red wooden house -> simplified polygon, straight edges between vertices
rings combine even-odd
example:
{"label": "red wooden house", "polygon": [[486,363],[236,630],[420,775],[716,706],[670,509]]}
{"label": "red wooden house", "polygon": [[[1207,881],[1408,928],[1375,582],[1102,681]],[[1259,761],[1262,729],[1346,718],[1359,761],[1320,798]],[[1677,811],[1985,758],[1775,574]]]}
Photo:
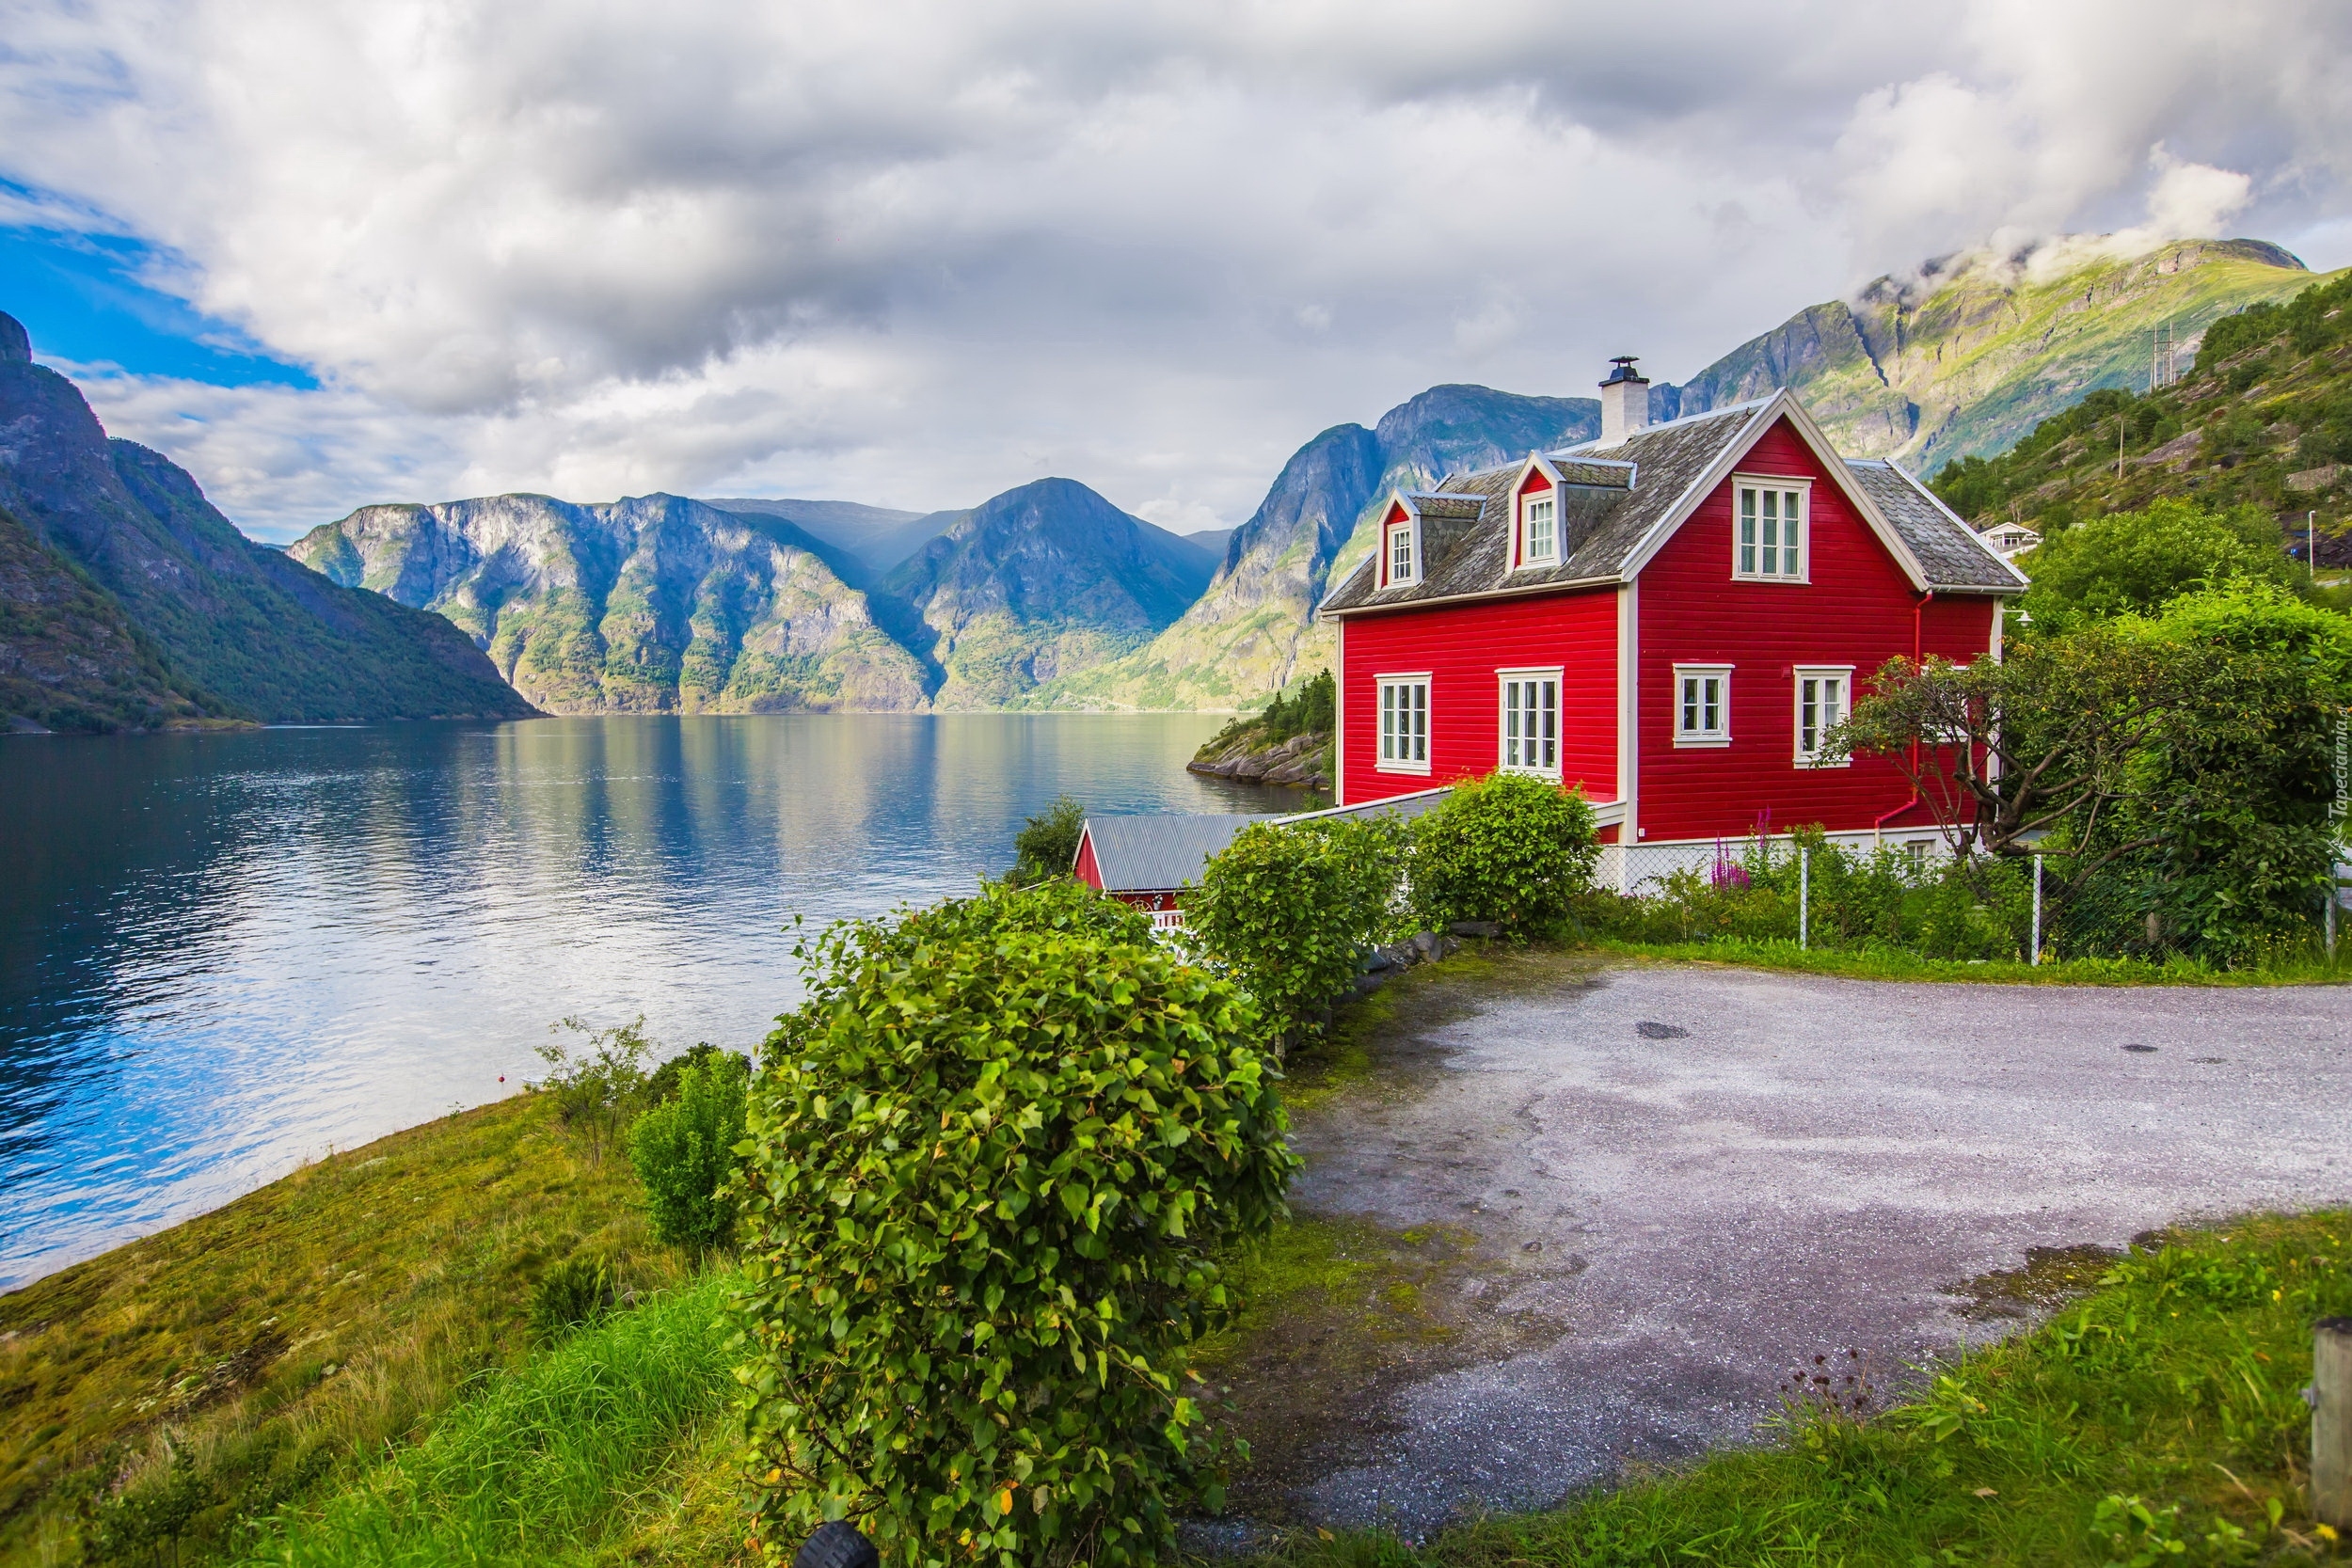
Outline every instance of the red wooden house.
{"label": "red wooden house", "polygon": [[1391,496],[1375,552],[1327,595],[1319,611],[1337,622],[1340,646],[1337,798],[1347,805],[1507,768],[1579,784],[1600,808],[1604,842],[1711,848],[1719,840],[1819,823],[1837,835],[1933,838],[1931,824],[1891,761],[1820,759],[1820,740],[1887,657],[1938,655],[1959,662],[2000,655],[2004,598],[2022,593],[2026,579],[1904,470],[1890,463],[1843,459],[1789,392],[1654,426],[1646,423],[1647,386],[1624,360],[1604,385],[1601,439]]}

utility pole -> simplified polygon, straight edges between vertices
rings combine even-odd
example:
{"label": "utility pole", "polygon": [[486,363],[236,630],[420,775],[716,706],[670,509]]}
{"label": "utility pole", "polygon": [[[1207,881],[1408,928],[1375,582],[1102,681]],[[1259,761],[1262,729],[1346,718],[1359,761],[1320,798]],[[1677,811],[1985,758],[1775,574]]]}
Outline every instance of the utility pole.
{"label": "utility pole", "polygon": [[2125,433],[2127,424],[2127,416],[2119,415],[2119,430],[2118,455],[2116,468],[2116,476],[2120,482],[2123,472],[2123,466]]}
{"label": "utility pole", "polygon": [[2307,512],[2307,565],[2310,577],[2315,581],[2316,558],[2315,553],[2315,510]]}

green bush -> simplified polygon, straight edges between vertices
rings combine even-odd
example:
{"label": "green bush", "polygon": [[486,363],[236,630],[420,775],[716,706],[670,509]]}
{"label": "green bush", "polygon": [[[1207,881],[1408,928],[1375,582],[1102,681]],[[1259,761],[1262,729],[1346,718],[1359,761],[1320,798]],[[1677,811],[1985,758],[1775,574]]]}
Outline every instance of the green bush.
{"label": "green bush", "polygon": [[898,918],[836,924],[804,951],[810,993],[767,1042],[752,1095],[741,1319],[754,1531],[772,1562],[824,1518],[854,1517],[894,1564],[988,1559],[1002,1564],[1148,1562],[1171,1541],[1176,1509],[1218,1498],[1211,1450],[1178,1384],[1186,1345],[1233,1310],[1216,1261],[1224,1245],[1268,1231],[1294,1167],[1268,1065],[1250,1043],[1263,1026],[1250,1001],[1151,939],[1147,921],[1064,882],[1028,893],[998,887]]}
{"label": "green bush", "polygon": [[751,1067],[748,1057],[705,1042],[700,1043],[664,1061],[646,1079],[641,1096],[646,1105],[656,1105],[676,1099],[683,1074],[689,1067],[723,1058],[730,1058],[739,1064],[747,1077]]}
{"label": "green bush", "polygon": [[594,1255],[576,1255],[554,1265],[541,1277],[533,1291],[531,1318],[535,1337],[543,1342],[553,1342],[574,1329],[596,1322],[616,1302],[616,1275],[610,1260]]}
{"label": "green bush", "polygon": [[1457,921],[1493,922],[1508,936],[1521,938],[1567,915],[1575,895],[1588,887],[1598,852],[1593,812],[1581,794],[1524,774],[1497,773],[1454,786],[1438,809],[1414,822],[1409,864],[1412,907],[1422,925],[1435,930]]}
{"label": "green bush", "polygon": [[538,1047],[535,1053],[549,1066],[547,1077],[526,1084],[526,1089],[552,1096],[559,1122],[582,1135],[591,1160],[600,1159],[604,1148],[616,1139],[627,1113],[639,1101],[646,1082],[642,1063],[654,1047],[644,1035],[643,1015],[628,1024],[595,1031],[579,1019],[566,1017],[549,1031],[567,1030],[586,1037],[587,1043],[577,1055],[556,1040]]}
{"label": "green bush", "polygon": [[1009,879],[1017,885],[1035,883],[1072,875],[1087,816],[1083,804],[1064,794],[1041,813],[1028,817],[1015,838],[1016,864]]}
{"label": "green bush", "polygon": [[628,1140],[631,1163],[645,1191],[648,1218],[656,1237],[665,1243],[702,1252],[730,1245],[735,1227],[735,1198],[725,1190],[737,1164],[736,1147],[744,1137],[748,1071],[741,1057],[715,1051],[700,1062],[689,1062],[678,1075],[675,1096],[654,1105],[631,1124]]}
{"label": "green bush", "polygon": [[1327,819],[1292,825],[1250,824],[1205,865],[1200,887],[1185,900],[1185,923],[1191,940],[1208,965],[1254,997],[1283,1045],[1319,1034],[1331,1003],[1344,993],[1360,972],[1367,948],[1394,934],[1399,919],[1394,909],[1405,840],[1395,822]]}

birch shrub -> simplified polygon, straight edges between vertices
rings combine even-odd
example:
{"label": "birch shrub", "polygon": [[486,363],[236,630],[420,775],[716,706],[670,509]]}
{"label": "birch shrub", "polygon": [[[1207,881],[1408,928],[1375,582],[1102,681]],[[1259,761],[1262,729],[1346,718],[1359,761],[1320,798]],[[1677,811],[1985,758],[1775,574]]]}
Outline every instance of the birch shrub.
{"label": "birch shrub", "polygon": [[1330,1006],[1357,979],[1368,948],[1399,933],[1400,915],[1394,909],[1403,857],[1403,835],[1394,822],[1338,820],[1283,826],[1251,824],[1206,864],[1200,888],[1185,902],[1186,929],[1206,961],[1254,997],[1280,1040],[1292,1044],[1320,1032]]}
{"label": "birch shrub", "polygon": [[1253,1004],[1153,941],[1142,917],[1072,882],[1016,892],[1000,887],[898,918],[836,924],[803,950],[810,994],[768,1040],[752,1097],[742,1220],[747,1282],[739,1300],[755,1538],[772,1563],[823,1519],[854,1518],[894,1564],[1148,1563],[1170,1542],[1177,1510],[1218,1498],[1213,1454],[1180,1383],[1185,1346],[1235,1309],[1216,1260],[1221,1245],[1269,1230],[1294,1167]]}
{"label": "birch shrub", "polygon": [[1413,909],[1429,928],[1441,929],[1455,921],[1492,921],[1506,936],[1523,937],[1569,914],[1573,897],[1589,887],[1598,850],[1594,815],[1583,795],[1531,775],[1500,773],[1455,785],[1437,810],[1414,821],[1409,873]]}

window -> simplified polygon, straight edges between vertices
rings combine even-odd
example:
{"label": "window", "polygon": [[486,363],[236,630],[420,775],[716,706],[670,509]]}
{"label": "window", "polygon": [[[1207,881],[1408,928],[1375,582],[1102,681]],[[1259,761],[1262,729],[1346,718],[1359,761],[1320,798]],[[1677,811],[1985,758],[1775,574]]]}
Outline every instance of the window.
{"label": "window", "polygon": [[1806,580],[1806,508],[1809,486],[1804,481],[1735,479],[1735,578],[1799,582]]}
{"label": "window", "polygon": [[1499,672],[1501,689],[1499,767],[1504,770],[1534,772],[1556,777],[1558,773],[1558,702],[1561,675],[1560,670]]}
{"label": "window", "polygon": [[1412,582],[1415,572],[1414,530],[1408,522],[1392,526],[1389,533],[1389,582],[1392,585]]}
{"label": "window", "polygon": [[1379,733],[1378,768],[1386,771],[1429,772],[1428,741],[1429,721],[1429,678],[1426,674],[1378,676]]}
{"label": "window", "polygon": [[1851,667],[1800,667],[1793,671],[1795,693],[1795,762],[1802,767],[1844,766],[1849,759],[1824,761],[1820,755],[1829,731],[1847,717],[1851,687]]}
{"label": "window", "polygon": [[1555,496],[1548,491],[1540,495],[1532,495],[1522,499],[1521,546],[1520,562],[1524,565],[1553,564],[1560,559]]}
{"label": "window", "polygon": [[1677,693],[1675,742],[1677,747],[1719,747],[1730,744],[1728,698],[1731,666],[1675,666]]}

